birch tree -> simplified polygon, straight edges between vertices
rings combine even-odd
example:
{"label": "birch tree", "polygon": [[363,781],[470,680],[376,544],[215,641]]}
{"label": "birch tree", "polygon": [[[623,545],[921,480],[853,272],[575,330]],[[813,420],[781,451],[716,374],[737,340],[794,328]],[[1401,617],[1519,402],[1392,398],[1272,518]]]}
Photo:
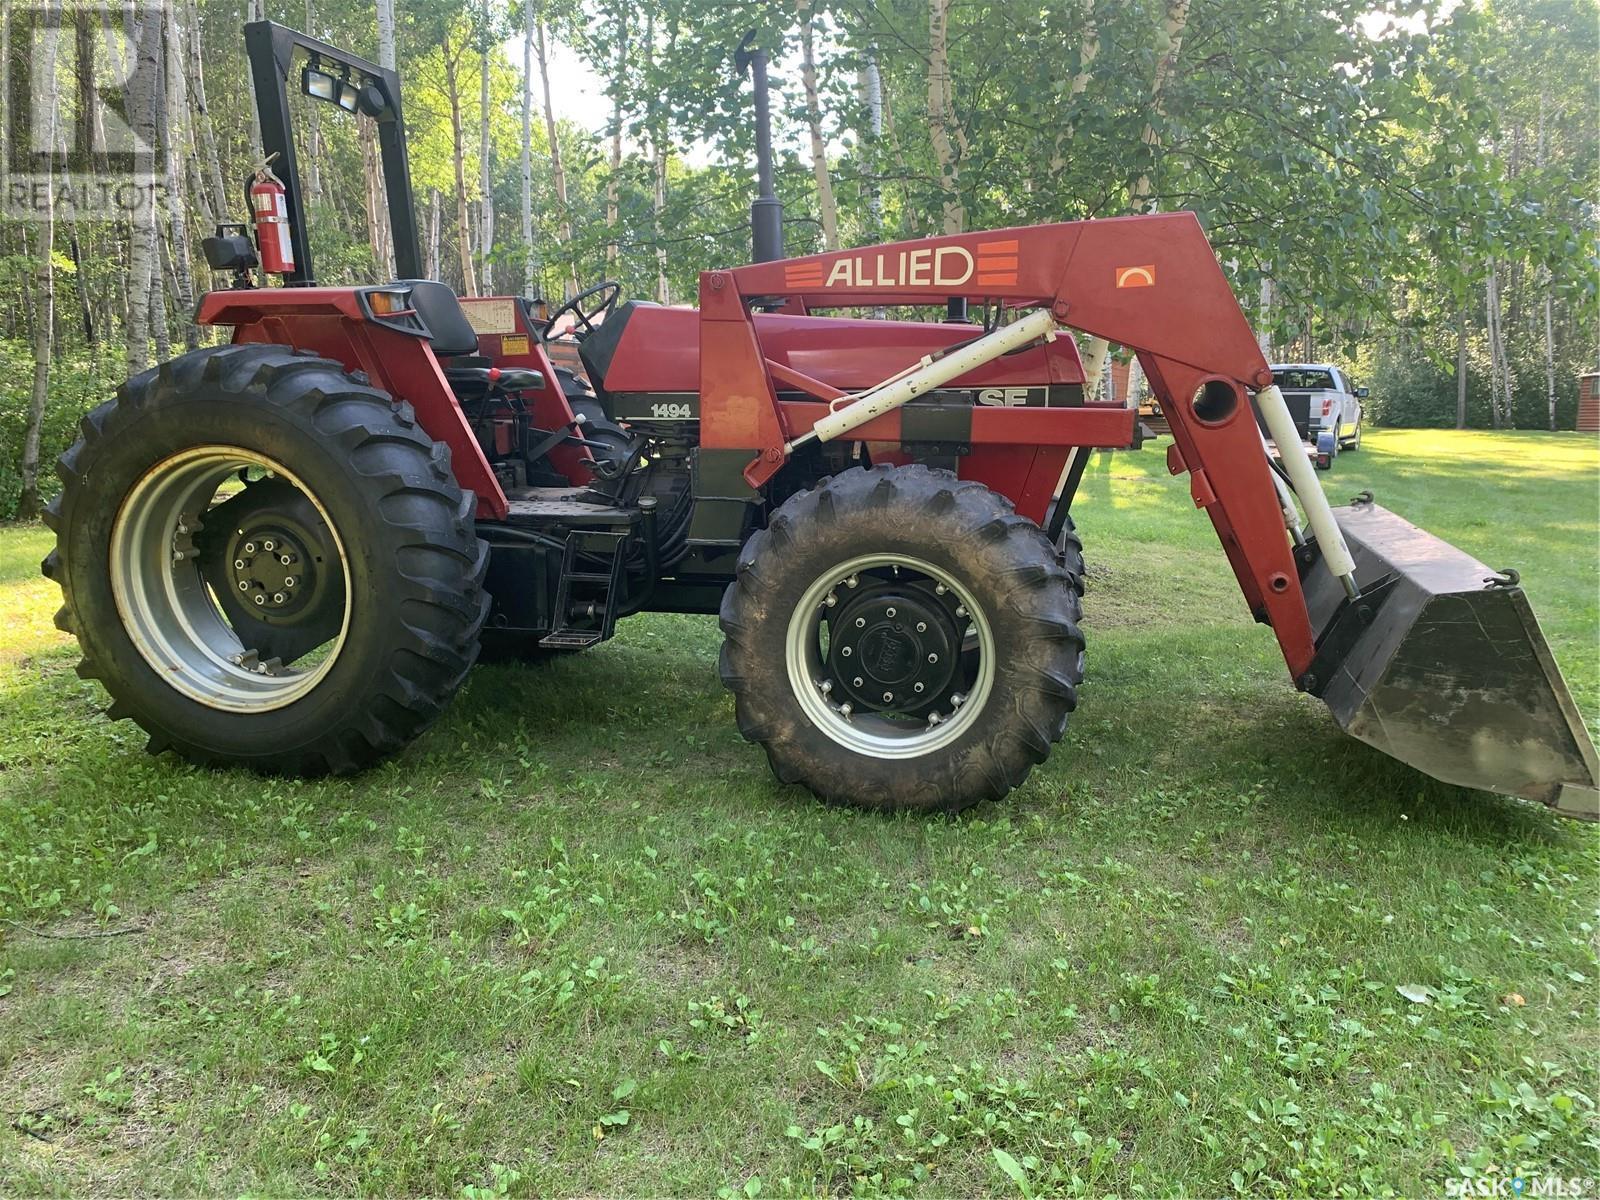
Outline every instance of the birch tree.
{"label": "birch tree", "polygon": [[950,0],[929,0],[929,52],[927,72],[927,117],[931,142],[938,168],[942,196],[942,232],[947,235],[964,231],[966,217],[960,189],[960,172],[952,135],[950,67],[948,45],[948,25]]}
{"label": "birch tree", "polygon": [[[548,63],[546,29],[541,12],[534,11],[535,50],[542,85],[543,109],[549,148],[555,205],[557,209],[559,235],[562,248],[566,278],[564,282],[565,296],[569,298],[578,292],[578,282],[576,268],[571,252],[574,235],[568,196],[567,180],[562,157],[560,136],[553,108]],[[532,7],[535,0],[526,0]]]}
{"label": "birch tree", "polygon": [[456,197],[456,219],[459,257],[462,270],[462,290],[465,295],[472,296],[479,294],[474,267],[465,170],[465,154],[461,97],[459,83],[459,61],[462,50],[452,50],[448,34],[442,51],[447,96],[451,120],[453,165]]}
{"label": "birch tree", "polygon": [[[128,376],[137,374],[149,365],[152,284],[158,281],[156,204],[152,193],[148,203],[133,215],[130,230],[127,278],[126,363]],[[157,145],[155,117],[161,47],[162,25],[158,12],[148,11],[135,16],[129,33],[135,60],[126,95],[130,129],[139,143],[153,150]]]}
{"label": "birch tree", "polygon": [[820,220],[822,225],[824,245],[827,250],[839,249],[838,214],[827,156],[818,91],[814,41],[814,0],[798,0],[799,10],[801,58],[801,75],[804,92],[806,117],[809,134],[813,176],[816,182]]}
{"label": "birch tree", "polygon": [[523,246],[523,294],[529,296],[541,295],[539,260],[534,240],[533,215],[532,121],[533,99],[533,64],[536,29],[536,11],[533,0],[524,0],[523,11],[524,18],[522,63],[520,171],[521,175],[521,235]]}
{"label": "birch tree", "polygon": [[[42,200],[45,209],[37,223],[33,297],[33,378],[20,467],[21,491],[16,514],[22,520],[35,519],[41,508],[38,478],[41,431],[49,394],[54,338],[55,277],[53,263],[55,227],[53,177],[53,170],[43,176]],[[45,25],[39,32],[44,44],[41,62],[44,72],[53,83],[56,77],[61,27]],[[34,132],[48,150],[55,151],[59,103],[56,88],[52,86],[45,104],[43,128]]]}

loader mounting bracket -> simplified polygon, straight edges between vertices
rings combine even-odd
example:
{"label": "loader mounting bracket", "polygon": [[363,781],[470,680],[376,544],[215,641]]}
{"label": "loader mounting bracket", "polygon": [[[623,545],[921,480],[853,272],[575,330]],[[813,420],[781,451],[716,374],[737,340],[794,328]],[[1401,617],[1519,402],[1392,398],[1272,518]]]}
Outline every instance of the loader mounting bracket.
{"label": "loader mounting bracket", "polygon": [[1296,680],[1297,688],[1320,698],[1344,661],[1368,627],[1375,621],[1381,608],[1392,593],[1399,579],[1397,574],[1389,573],[1362,589],[1359,597],[1342,601],[1316,642],[1316,651],[1309,669]]}

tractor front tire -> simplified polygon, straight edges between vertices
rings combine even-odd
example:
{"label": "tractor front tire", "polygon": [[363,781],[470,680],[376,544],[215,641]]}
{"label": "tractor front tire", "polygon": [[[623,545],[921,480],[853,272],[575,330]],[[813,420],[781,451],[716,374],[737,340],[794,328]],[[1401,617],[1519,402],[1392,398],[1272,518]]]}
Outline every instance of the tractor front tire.
{"label": "tractor front tire", "polygon": [[721,676],[733,694],[741,734],[763,746],[779,781],[802,784],[825,800],[879,810],[957,811],[1017,788],[1063,734],[1083,673],[1079,583],[1038,525],[1016,514],[1008,501],[978,483],[960,481],[948,471],[912,466],[849,470],[787,500],[745,545],[721,608]]}
{"label": "tractor front tire", "polygon": [[151,753],[171,749],[190,761],[300,776],[353,772],[399,749],[434,722],[471,667],[490,600],[482,587],[489,549],[474,533],[474,501],[451,474],[448,450],[418,428],[411,408],[345,372],[340,363],[280,346],[241,344],[189,353],[131,379],[82,421],[82,437],[58,462],[63,490],[46,514],[58,542],[42,568],[64,591],[57,626],[76,635],[83,653],[78,674],[99,680],[111,696],[110,717],[132,719],[148,733]]}

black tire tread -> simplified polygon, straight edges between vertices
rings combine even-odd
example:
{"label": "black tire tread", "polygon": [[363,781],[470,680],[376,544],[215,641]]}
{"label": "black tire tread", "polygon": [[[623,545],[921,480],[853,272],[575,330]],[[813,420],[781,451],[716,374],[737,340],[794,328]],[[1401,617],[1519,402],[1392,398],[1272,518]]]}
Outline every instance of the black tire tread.
{"label": "black tire tread", "polygon": [[[1037,524],[1014,513],[1010,502],[982,485],[924,465],[882,466],[850,469],[788,499],[740,551],[735,580],[725,592],[719,617],[725,640],[718,660],[722,682],[733,695],[740,733],[764,747],[774,774],[784,783],[803,783],[825,800],[871,808],[957,811],[1017,788],[1063,735],[1083,675],[1084,641],[1079,625],[1082,572],[1081,544],[1074,530],[1064,531],[1062,550],[1052,546]],[[1008,703],[985,716],[986,730],[957,754],[932,754],[898,781],[867,793],[854,786],[848,760],[862,761],[842,745],[819,756],[796,731],[805,720],[792,700],[781,658],[788,614],[773,607],[785,579],[785,563],[798,543],[827,539],[840,543],[839,561],[873,548],[847,528],[851,513],[872,509],[874,521],[921,525],[929,544],[969,544],[982,558],[988,577],[1000,583],[1000,607],[1028,651],[1006,658]],[[777,677],[767,666],[777,652]],[[1001,701],[999,686],[990,703]]]}
{"label": "black tire tread", "polygon": [[[277,345],[237,344],[188,353],[125,381],[115,398],[84,416],[80,438],[56,465],[64,487],[45,515],[58,540],[41,569],[62,587],[64,602],[56,624],[71,633],[81,627],[70,570],[74,505],[82,498],[93,504],[88,485],[100,441],[121,436],[152,406],[203,386],[251,403],[274,407],[315,435],[343,448],[349,454],[350,474],[405,554],[426,559],[429,570],[392,570],[393,610],[405,632],[363,698],[346,706],[349,714],[313,741],[284,754],[242,763],[265,773],[305,776],[352,773],[398,750],[434,723],[477,659],[478,635],[491,605],[483,586],[490,550],[473,529],[474,498],[459,487],[451,473],[448,447],[434,442],[417,426],[411,407],[346,372],[338,361]],[[230,760],[160,724],[137,692],[114,693],[108,716],[133,721],[148,733],[151,753],[171,749],[193,762],[214,766]],[[77,674],[120,688],[120,678],[86,651]],[[403,496],[410,520],[397,520],[386,512],[386,502]]]}

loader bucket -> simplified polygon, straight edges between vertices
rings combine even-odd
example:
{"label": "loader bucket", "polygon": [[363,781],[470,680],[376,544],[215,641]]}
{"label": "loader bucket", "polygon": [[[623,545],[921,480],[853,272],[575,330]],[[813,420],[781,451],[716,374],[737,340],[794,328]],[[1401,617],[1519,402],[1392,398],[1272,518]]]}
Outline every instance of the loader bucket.
{"label": "loader bucket", "polygon": [[1304,582],[1313,628],[1318,630],[1316,659],[1306,686],[1322,697],[1346,732],[1441,781],[1539,801],[1575,818],[1600,819],[1599,765],[1593,743],[1515,575],[1501,576],[1474,558],[1373,503],[1361,502],[1333,510],[1355,560],[1362,598],[1349,603],[1340,584],[1318,562],[1307,569]]}

